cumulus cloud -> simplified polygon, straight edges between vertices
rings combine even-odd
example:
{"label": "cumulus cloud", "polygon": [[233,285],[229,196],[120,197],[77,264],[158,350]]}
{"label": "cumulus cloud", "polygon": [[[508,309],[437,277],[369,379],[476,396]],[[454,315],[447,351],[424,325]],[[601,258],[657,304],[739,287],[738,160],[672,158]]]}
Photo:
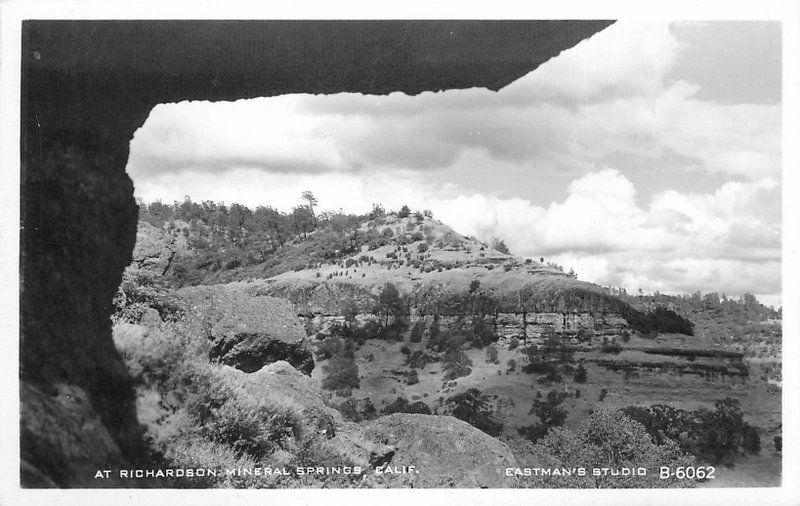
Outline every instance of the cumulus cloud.
{"label": "cumulus cloud", "polygon": [[[670,292],[708,290],[780,294],[780,235],[781,105],[773,100],[754,101],[752,87],[740,102],[729,92],[722,103],[706,99],[701,84],[710,82],[700,66],[682,66],[702,40],[703,25],[641,24],[621,21],[555,58],[496,93],[483,89],[450,90],[410,96],[400,93],[378,96],[342,94],[328,96],[290,95],[225,103],[159,104],[133,139],[128,168],[139,196],[146,200],[205,199],[291,209],[304,189],[315,191],[323,208],[363,213],[376,201],[392,209],[404,204],[429,209],[460,232],[486,238],[499,235],[520,255],[544,256],[577,270],[582,278],[605,284]],[[715,40],[716,52],[725,48],[724,41]]]}
{"label": "cumulus cloud", "polygon": [[699,87],[681,80],[665,86],[664,79],[681,47],[667,24],[647,25],[618,22],[496,93],[483,89],[455,90],[411,96],[396,92],[384,97],[345,93],[331,96],[294,95],[224,103],[184,103],[157,106],[134,140],[130,168],[133,174],[183,170],[217,171],[246,167],[264,171],[297,173],[383,169],[437,170],[455,165],[466,150],[482,150],[491,158],[570,172],[620,154],[636,155],[645,163],[670,153],[693,160],[691,169],[747,177],[780,170],[780,108],[772,104],[718,104],[691,99]]}
{"label": "cumulus cloud", "polygon": [[523,256],[546,258],[576,270],[581,277],[606,285],[671,293],[716,290],[734,294],[744,293],[775,294],[781,291],[781,259],[780,226],[759,216],[764,206],[780,209],[780,191],[775,181],[768,179],[742,183],[727,183],[712,193],[681,193],[669,190],[655,195],[646,206],[637,205],[635,188],[625,176],[612,169],[605,169],[577,179],[569,187],[567,198],[543,208],[520,199],[493,199],[478,195],[442,201],[433,209],[447,222],[453,224],[460,232],[486,238],[496,235],[504,238],[513,251]]}

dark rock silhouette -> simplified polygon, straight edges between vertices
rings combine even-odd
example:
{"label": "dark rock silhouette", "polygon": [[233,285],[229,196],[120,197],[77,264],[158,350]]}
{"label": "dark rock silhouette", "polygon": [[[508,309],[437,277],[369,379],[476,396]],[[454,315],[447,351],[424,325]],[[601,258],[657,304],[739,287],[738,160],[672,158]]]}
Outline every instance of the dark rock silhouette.
{"label": "dark rock silhouette", "polygon": [[[21,409],[23,486],[96,486],[79,466],[69,466],[56,473],[49,462],[73,462],[70,446],[49,445],[51,435],[35,429],[29,407],[41,401],[66,418],[64,386],[81,391],[119,450],[93,456],[98,468],[113,467],[118,462],[147,463],[148,456],[136,418],[133,389],[128,374],[111,340],[112,299],[134,246],[138,218],[131,181],[125,173],[131,137],[157,103],[187,100],[230,100],[287,93],[404,92],[483,86],[496,90],[608,25],[610,21],[442,21],[322,22],[300,21],[28,21],[22,26],[21,113],[21,342],[20,347]],[[98,431],[83,431],[75,436],[91,447],[105,439]],[[71,431],[70,425],[46,427],[46,431]],[[54,454],[42,455],[42,447]]]}

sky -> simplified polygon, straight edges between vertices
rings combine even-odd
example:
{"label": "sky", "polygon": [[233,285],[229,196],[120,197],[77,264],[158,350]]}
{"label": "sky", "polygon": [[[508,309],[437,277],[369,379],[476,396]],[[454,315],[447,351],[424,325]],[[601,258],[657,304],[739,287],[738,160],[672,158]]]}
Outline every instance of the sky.
{"label": "sky", "polygon": [[621,20],[496,92],[480,88],[408,95],[289,95],[232,102],[187,102],[157,105],[134,136],[127,170],[134,182],[136,196],[148,201],[212,200],[256,206],[265,204],[287,211],[301,202],[300,193],[308,189],[316,195],[321,209],[366,212],[377,202],[389,209],[427,209],[458,232],[484,239],[501,237],[518,256],[544,258],[574,269],[581,279],[628,290],[677,294],[714,291],[737,296],[749,291],[768,305],[781,305],[781,25],[776,22],[682,22],[647,24]]}

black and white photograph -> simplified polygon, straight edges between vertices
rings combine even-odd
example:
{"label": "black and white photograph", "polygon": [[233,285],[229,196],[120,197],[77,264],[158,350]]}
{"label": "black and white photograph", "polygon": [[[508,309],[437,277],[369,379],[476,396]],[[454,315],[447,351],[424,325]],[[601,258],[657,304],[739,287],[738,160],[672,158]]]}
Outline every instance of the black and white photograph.
{"label": "black and white photograph", "polygon": [[[797,330],[797,246],[796,173],[797,93],[796,54],[797,2],[774,3],[764,15],[656,16],[608,14],[475,16],[330,15],[224,15],[132,15],[26,13],[18,1],[3,5],[3,134],[4,217],[3,228],[4,405],[4,489],[17,503],[49,489],[80,489],[90,501],[97,489],[140,489],[292,489],[455,489],[468,504],[473,489],[494,489],[520,505],[557,489],[577,500],[613,500],[595,489],[675,489],[714,501],[738,497],[787,505],[797,500],[795,415],[797,346],[789,343]],[[649,491],[652,501],[676,503],[663,491]]]}

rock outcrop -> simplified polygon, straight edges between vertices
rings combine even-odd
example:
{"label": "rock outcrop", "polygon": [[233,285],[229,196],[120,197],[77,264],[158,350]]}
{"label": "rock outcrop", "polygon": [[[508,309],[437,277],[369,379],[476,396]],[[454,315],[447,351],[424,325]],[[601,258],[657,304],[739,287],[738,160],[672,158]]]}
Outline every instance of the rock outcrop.
{"label": "rock outcrop", "polygon": [[205,334],[213,343],[208,357],[246,372],[253,372],[272,362],[285,361],[305,374],[310,374],[314,367],[312,350],[301,324],[292,306],[288,301],[264,296],[256,296],[225,286],[217,285],[185,288],[178,292],[194,313],[202,315]]}
{"label": "rock outcrop", "polygon": [[515,485],[515,478],[504,475],[505,467],[517,467],[517,462],[510,449],[503,443],[460,420],[449,416],[411,414],[402,413],[384,416],[363,424],[367,436],[396,448],[392,458],[384,467],[398,468],[404,466],[414,466],[417,472],[403,474],[395,473],[383,474],[383,483],[390,487],[437,488],[444,487],[469,488],[507,488]]}
{"label": "rock outcrop", "polygon": [[[128,463],[147,462],[148,456],[136,418],[134,392],[129,376],[111,338],[112,301],[124,269],[130,262],[136,234],[137,215],[132,182],[125,173],[130,139],[156,104],[186,100],[231,100],[288,93],[407,92],[481,86],[497,89],[538,67],[542,63],[607,26],[611,21],[407,21],[365,22],[307,21],[88,21],[26,20],[22,24],[21,77],[21,212],[20,376],[22,383],[22,426],[37,427],[28,417],[34,412],[25,407],[37,401],[26,392],[29,385],[45,395],[58,396],[57,384],[70,385],[85,391],[89,404]],[[38,449],[49,448],[50,433],[31,429],[21,443],[25,486],[39,486],[43,480],[27,481],[35,473],[62,487],[79,482],[80,476],[50,474],[49,461]],[[53,418],[70,418],[69,410],[55,403]],[[52,446],[52,452],[73,450]]]}
{"label": "rock outcrop", "polygon": [[177,239],[165,231],[157,228],[145,222],[139,222],[137,228],[136,241],[132,257],[131,265],[152,271],[162,276],[169,268],[172,261],[178,250]]}
{"label": "rock outcrop", "polygon": [[339,411],[326,405],[320,391],[310,378],[302,374],[285,361],[270,364],[251,374],[247,374],[232,368],[225,369],[227,376],[232,380],[230,384],[235,385],[244,390],[254,406],[265,405],[278,405],[290,408],[299,414],[306,428],[305,433],[311,438],[315,432],[322,439],[324,448],[334,455],[338,456],[341,463],[349,462],[367,469],[391,459],[396,447],[374,440],[366,435],[364,429],[357,424],[345,421]]}

